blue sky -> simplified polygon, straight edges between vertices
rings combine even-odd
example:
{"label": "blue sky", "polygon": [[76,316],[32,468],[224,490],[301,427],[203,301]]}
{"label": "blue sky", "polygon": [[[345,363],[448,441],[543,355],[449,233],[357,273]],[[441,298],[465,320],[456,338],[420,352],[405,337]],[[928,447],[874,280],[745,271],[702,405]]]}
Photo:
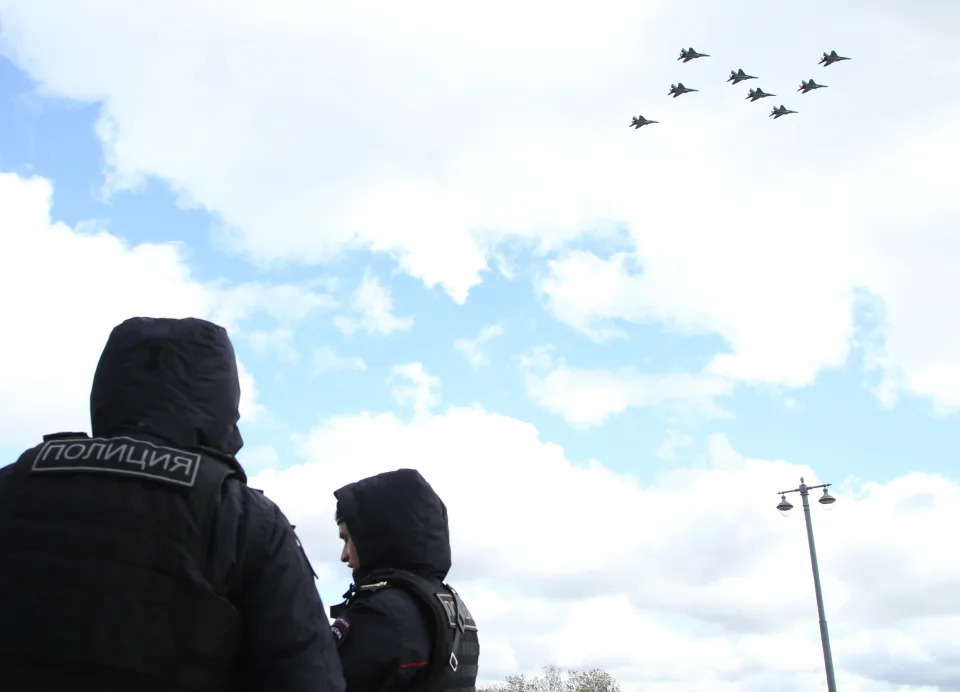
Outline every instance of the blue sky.
{"label": "blue sky", "polygon": [[[265,272],[225,253],[211,241],[210,230],[216,220],[206,211],[180,208],[164,183],[152,179],[141,191],[120,193],[105,202],[101,194],[103,158],[94,130],[98,107],[37,97],[32,79],[8,60],[0,62],[3,138],[0,142],[0,161],[4,170],[44,176],[55,184],[52,217],[71,225],[94,219],[105,219],[111,231],[129,243],[178,241],[186,244],[191,270],[198,279],[298,281],[318,276],[335,276],[348,287],[358,283],[366,266],[391,283],[397,314],[417,316],[414,330],[388,337],[345,338],[331,324],[315,323],[297,332],[294,345],[305,353],[322,344],[363,357],[367,371],[328,372],[311,378],[309,357],[294,365],[238,345],[238,352],[257,370],[263,399],[286,429],[300,429],[325,416],[390,406],[390,394],[383,384],[394,362],[420,360],[442,379],[444,401],[463,405],[478,401],[494,409],[535,423],[547,438],[563,445],[574,460],[596,459],[648,481],[665,466],[655,458],[658,446],[673,425],[669,416],[660,411],[636,410],[615,417],[600,428],[574,429],[557,416],[540,410],[526,397],[517,358],[533,345],[549,345],[580,368],[640,365],[655,372],[701,366],[724,342],[714,337],[678,337],[655,327],[631,327],[628,339],[599,346],[545,314],[529,280],[529,271],[511,280],[492,272],[472,294],[466,309],[410,278],[396,277],[396,262],[370,253],[349,253],[330,268],[285,267]],[[888,410],[863,386],[874,378],[862,371],[862,354],[855,350],[842,368],[821,373],[814,385],[795,392],[742,387],[723,402],[731,418],[679,422],[678,431],[697,439],[679,461],[695,465],[704,461],[703,435],[721,431],[745,454],[803,462],[837,479],[851,475],[883,482],[908,471],[932,471],[956,477],[951,451],[960,440],[956,416],[934,416],[928,401],[908,396]],[[456,339],[474,337],[486,324],[504,323],[506,333],[486,346],[493,368],[474,373],[452,346]],[[281,444],[274,431],[248,430],[248,444]],[[529,261],[530,250],[517,249],[517,263]],[[271,328],[264,315],[257,320],[260,328]],[[281,454],[280,466],[296,459]],[[870,315],[857,314],[858,325]]]}
{"label": "blue sky", "polygon": [[[301,530],[328,606],[346,586],[329,520],[336,484],[399,465],[415,465],[434,481],[456,518],[457,577],[490,627],[488,679],[554,662],[608,666],[631,689],[657,677],[667,689],[764,689],[793,669],[799,690],[822,677],[801,523],[777,519],[774,493],[805,477],[834,483],[841,501],[824,522],[822,569],[838,622],[836,657],[847,689],[892,690],[898,676],[877,663],[903,630],[946,672],[952,659],[935,644],[960,619],[960,604],[945,604],[937,622],[897,615],[875,622],[877,601],[929,602],[944,579],[960,579],[960,563],[910,537],[947,526],[956,516],[960,397],[960,281],[956,158],[960,151],[960,54],[943,30],[960,17],[952,3],[824,2],[792,9],[755,2],[612,3],[592,13],[495,3],[483,12],[426,2],[383,14],[319,7],[303,15],[281,2],[260,19],[216,5],[59,7],[0,0],[0,177],[0,222],[5,324],[40,337],[31,346],[7,343],[1,361],[0,449],[11,459],[45,430],[85,428],[88,379],[110,327],[131,313],[193,314],[221,321],[233,336],[245,380],[242,462]],[[629,609],[633,636],[654,637],[668,649],[638,661],[630,648],[592,649],[576,638],[590,605]],[[909,564],[894,587],[863,582],[851,554]],[[521,619],[551,618],[557,635],[542,641],[511,623],[505,603],[526,593]],[[49,319],[69,320],[77,348],[60,356]],[[798,622],[762,626],[764,608],[780,602]],[[600,515],[622,522],[602,540],[588,526]],[[723,80],[739,66],[762,78],[732,87]],[[822,49],[854,58],[827,69],[816,64]],[[926,673],[901,656],[898,670],[919,686]],[[685,64],[675,54],[691,44],[712,57]],[[753,105],[742,97],[754,85],[779,95]],[[665,91],[679,80],[701,91],[672,100]],[[725,677],[724,651],[736,658],[740,687]],[[35,266],[57,267],[59,280],[33,282]],[[800,96],[796,83],[812,77],[829,88]],[[780,102],[801,112],[777,121],[765,115]],[[636,131],[626,126],[637,113],[661,122]],[[805,651],[802,664],[772,653],[792,647]],[[693,655],[706,662],[697,674],[682,665]],[[172,18],[184,15],[196,31],[182,33]],[[930,672],[928,690],[947,678]]]}

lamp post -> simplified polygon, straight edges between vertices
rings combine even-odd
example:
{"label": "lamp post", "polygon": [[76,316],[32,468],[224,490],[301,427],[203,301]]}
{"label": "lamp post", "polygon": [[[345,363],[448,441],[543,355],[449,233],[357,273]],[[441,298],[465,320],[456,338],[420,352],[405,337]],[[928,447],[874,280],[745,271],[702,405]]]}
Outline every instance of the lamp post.
{"label": "lamp post", "polygon": [[800,492],[805,518],[818,611],[820,631],[826,672],[828,692],[836,692],[836,687],[827,624],[824,611],[824,607],[814,540],[808,498],[808,491],[819,488],[823,488],[823,495],[818,501],[828,508],[835,502],[835,498],[830,495],[826,489],[829,483],[815,486],[807,486],[801,476],[801,483],[798,488],[777,493],[781,495],[781,502],[776,506],[783,516],[787,516],[794,505],[787,501],[785,495],[794,492]]}

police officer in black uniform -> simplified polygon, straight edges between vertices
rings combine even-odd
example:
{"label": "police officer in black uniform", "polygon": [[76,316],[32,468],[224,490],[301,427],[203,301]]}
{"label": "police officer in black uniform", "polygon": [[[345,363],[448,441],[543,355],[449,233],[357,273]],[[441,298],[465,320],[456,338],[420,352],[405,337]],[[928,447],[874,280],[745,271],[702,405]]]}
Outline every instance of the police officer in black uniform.
{"label": "police officer in black uniform", "polygon": [[113,329],[95,372],[90,400],[93,439],[82,433],[53,433],[0,471],[0,688],[13,692],[344,692],[342,670],[311,568],[289,522],[274,503],[246,485],[246,475],[234,456],[244,443],[237,427],[240,388],[234,351],[225,329],[204,320],[133,318]]}
{"label": "police officer in black uniform", "polygon": [[402,469],[364,479],[334,491],[337,502],[336,518],[344,545],[341,560],[352,568],[354,580],[344,602],[332,608],[333,627],[349,692],[401,691],[406,692],[474,692],[479,654],[477,627],[473,617],[457,593],[444,582],[452,562],[446,506],[425,479],[415,470]]}

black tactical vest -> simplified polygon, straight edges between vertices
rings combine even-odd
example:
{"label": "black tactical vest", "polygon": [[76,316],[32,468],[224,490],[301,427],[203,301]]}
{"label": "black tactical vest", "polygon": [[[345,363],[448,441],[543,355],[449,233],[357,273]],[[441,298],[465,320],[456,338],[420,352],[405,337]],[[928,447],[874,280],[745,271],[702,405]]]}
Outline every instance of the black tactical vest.
{"label": "black tactical vest", "polygon": [[404,570],[381,569],[373,571],[364,579],[364,583],[352,587],[345,602],[331,608],[331,616],[335,618],[346,611],[352,601],[366,593],[385,588],[400,588],[409,593],[431,613],[433,627],[431,639],[433,643],[431,659],[425,676],[415,678],[408,692],[475,692],[475,683],[478,671],[479,647],[478,630],[475,620],[460,597],[453,588],[446,584],[424,578]]}
{"label": "black tactical vest", "polygon": [[203,575],[222,483],[237,470],[213,454],[192,452],[125,437],[97,439],[76,432],[44,436],[44,442],[21,455],[0,486],[0,687],[12,690],[103,691],[132,690],[227,692],[237,689],[233,674],[239,642],[240,616],[220,585],[211,585]]}

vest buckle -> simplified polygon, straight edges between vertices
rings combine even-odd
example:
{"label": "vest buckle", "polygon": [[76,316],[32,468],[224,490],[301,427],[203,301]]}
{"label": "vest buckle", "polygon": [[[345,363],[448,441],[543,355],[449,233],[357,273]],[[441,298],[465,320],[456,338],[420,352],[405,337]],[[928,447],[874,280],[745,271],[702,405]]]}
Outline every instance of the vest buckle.
{"label": "vest buckle", "polygon": [[452,671],[455,672],[458,670],[459,662],[454,652],[450,654],[449,664]]}

